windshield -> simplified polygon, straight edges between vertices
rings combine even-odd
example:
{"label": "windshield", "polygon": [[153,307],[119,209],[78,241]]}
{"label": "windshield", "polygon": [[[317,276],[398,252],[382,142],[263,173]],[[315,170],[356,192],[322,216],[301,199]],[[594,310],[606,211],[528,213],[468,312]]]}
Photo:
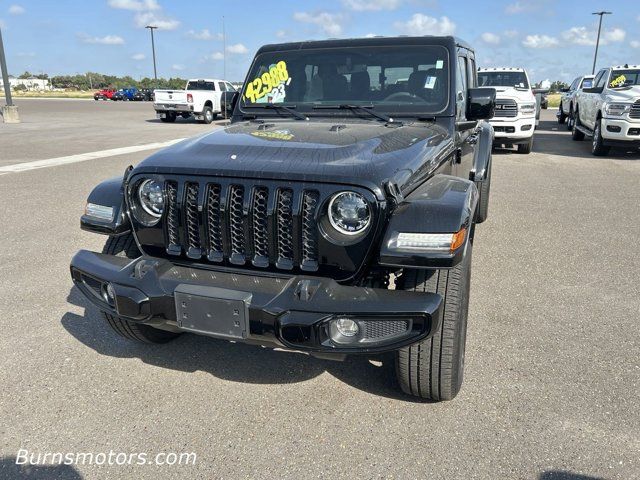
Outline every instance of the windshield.
{"label": "windshield", "polygon": [[205,90],[214,91],[215,87],[214,82],[202,81],[189,81],[186,90]]}
{"label": "windshield", "polygon": [[640,70],[636,69],[628,69],[624,70],[613,70],[610,79],[609,84],[609,88],[628,87],[636,85],[640,85]]}
{"label": "windshield", "polygon": [[262,53],[256,57],[242,91],[242,106],[258,107],[267,103],[280,104],[315,113],[346,104],[371,106],[382,111],[401,112],[439,113],[447,107],[449,93],[448,50],[439,46],[396,46],[385,47],[324,48]]}
{"label": "windshield", "polygon": [[480,87],[513,87],[523,89],[529,89],[529,86],[525,72],[513,71],[482,71],[478,73],[478,82]]}

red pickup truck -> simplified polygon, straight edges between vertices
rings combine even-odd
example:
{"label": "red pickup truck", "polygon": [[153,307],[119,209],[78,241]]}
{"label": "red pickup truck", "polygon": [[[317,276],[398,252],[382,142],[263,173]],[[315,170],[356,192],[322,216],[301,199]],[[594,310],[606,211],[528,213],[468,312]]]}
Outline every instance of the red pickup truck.
{"label": "red pickup truck", "polygon": [[99,100],[109,100],[113,96],[116,91],[115,89],[102,89],[94,94],[94,100],[98,101]]}

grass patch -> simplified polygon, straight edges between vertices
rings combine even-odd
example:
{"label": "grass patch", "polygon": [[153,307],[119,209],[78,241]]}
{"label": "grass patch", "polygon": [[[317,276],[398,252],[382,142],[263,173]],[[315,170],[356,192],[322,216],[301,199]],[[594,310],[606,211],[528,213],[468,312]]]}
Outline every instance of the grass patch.
{"label": "grass patch", "polygon": [[548,100],[548,107],[551,108],[558,108],[560,104],[561,96],[560,92],[555,94],[550,94],[547,96]]}
{"label": "grass patch", "polygon": [[95,91],[27,91],[23,92],[12,92],[12,96],[16,98],[93,98]]}

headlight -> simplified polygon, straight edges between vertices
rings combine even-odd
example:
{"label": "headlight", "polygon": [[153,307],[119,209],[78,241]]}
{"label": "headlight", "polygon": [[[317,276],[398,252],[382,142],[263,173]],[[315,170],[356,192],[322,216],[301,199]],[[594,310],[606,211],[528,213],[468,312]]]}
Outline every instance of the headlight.
{"label": "headlight", "polygon": [[354,192],[341,192],[334,195],[329,204],[328,211],[328,215],[331,226],[340,233],[346,235],[355,235],[364,231],[369,225],[371,221],[371,210],[366,200],[361,194]]}
{"label": "headlight", "polygon": [[611,103],[605,105],[605,110],[606,114],[611,115],[615,115],[619,116],[629,112],[631,108],[631,104],[627,103]]}
{"label": "headlight", "polygon": [[519,104],[519,108],[521,113],[526,114],[532,114],[535,112],[536,108],[536,104],[534,103],[525,103],[523,104]]}
{"label": "headlight", "polygon": [[160,219],[163,213],[165,200],[164,195],[164,188],[163,183],[151,179],[147,179],[138,183],[133,189],[131,194],[132,198],[131,206],[131,210],[136,219],[145,226],[154,226]]}

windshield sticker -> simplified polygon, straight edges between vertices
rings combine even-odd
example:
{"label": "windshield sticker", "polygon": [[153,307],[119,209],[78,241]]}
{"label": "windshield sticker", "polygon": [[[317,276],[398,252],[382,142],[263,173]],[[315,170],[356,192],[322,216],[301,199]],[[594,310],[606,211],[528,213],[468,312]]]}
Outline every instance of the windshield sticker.
{"label": "windshield sticker", "polygon": [[273,131],[257,131],[251,132],[251,135],[256,137],[263,138],[271,140],[277,140],[288,141],[293,139],[294,135],[288,130],[277,130]]}
{"label": "windshield sticker", "polygon": [[253,103],[279,103],[283,102],[286,96],[286,86],[290,84],[291,78],[288,73],[287,66],[285,61],[280,61],[275,64],[270,65],[268,71],[265,71],[259,76],[250,82],[248,82],[243,96],[243,100]]}
{"label": "windshield sticker", "polygon": [[625,84],[626,80],[626,76],[624,75],[620,75],[614,79],[610,81],[609,86],[612,88],[622,86]]}
{"label": "windshield sticker", "polygon": [[434,89],[436,81],[436,77],[434,76],[427,76],[425,81],[424,88],[427,89]]}
{"label": "windshield sticker", "polygon": [[437,60],[435,68],[438,69],[442,69],[444,64],[443,60]]}

